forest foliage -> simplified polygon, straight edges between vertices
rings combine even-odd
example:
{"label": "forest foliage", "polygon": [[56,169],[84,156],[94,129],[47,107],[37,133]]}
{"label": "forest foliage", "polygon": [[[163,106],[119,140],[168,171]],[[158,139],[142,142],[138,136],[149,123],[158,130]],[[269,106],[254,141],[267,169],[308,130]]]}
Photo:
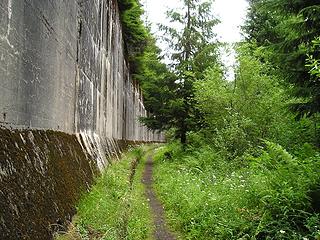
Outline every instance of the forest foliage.
{"label": "forest foliage", "polygon": [[310,74],[310,61],[308,65],[308,59],[313,58],[314,60],[319,58],[319,48],[315,43],[319,37],[320,33],[320,6],[318,1],[311,0],[311,1],[298,0],[294,1],[272,0],[251,0],[250,5],[249,14],[244,29],[248,42],[255,42],[266,50],[270,52],[269,60],[282,76],[288,84],[292,83],[291,95],[300,99],[291,106],[299,115],[298,117],[317,115],[320,110],[319,99],[320,101],[320,91],[318,77],[314,74]]}
{"label": "forest foliage", "polygon": [[320,193],[319,151],[320,71],[319,67],[320,28],[319,13],[320,5],[317,1],[251,0],[246,22],[243,28],[245,40],[234,45],[237,56],[237,64],[234,68],[235,76],[233,80],[226,79],[224,66],[219,59],[219,43],[215,38],[213,27],[220,21],[211,14],[210,1],[190,0],[183,0],[181,10],[174,9],[168,12],[168,18],[181,28],[160,25],[160,29],[172,48],[169,55],[172,64],[168,66],[164,65],[159,57],[160,51],[155,45],[154,38],[139,57],[142,71],[136,75],[142,86],[145,102],[150,115],[141,121],[149,128],[166,131],[169,144],[157,151],[155,181],[157,190],[168,212],[167,216],[173,227],[187,239],[320,239],[319,205]]}
{"label": "forest foliage", "polygon": [[[244,42],[233,44],[237,55],[237,64],[234,68],[235,76],[233,80],[226,79],[223,65],[219,59],[219,43],[212,28],[220,21],[210,12],[211,1],[193,0],[181,0],[182,8],[170,10],[167,17],[179,28],[163,25],[159,25],[165,39],[172,48],[170,54],[171,63],[168,67],[161,61],[159,48],[147,29],[141,31],[132,24],[125,23],[132,20],[124,14],[123,19],[130,43],[139,48],[129,47],[138,66],[133,75],[141,84],[149,116],[141,121],[150,129],[166,131],[169,144],[157,150],[155,183],[157,190],[168,212],[167,216],[173,227],[187,239],[320,239],[320,157],[319,153],[320,135],[319,119],[320,103],[320,5],[317,1],[251,0],[246,22],[242,29],[245,37]],[[135,38],[136,34],[149,44],[135,45],[135,39],[140,43],[141,39]],[[138,16],[137,11],[132,12]]]}
{"label": "forest foliage", "polygon": [[219,22],[211,13],[211,1],[189,0],[184,0],[181,9],[167,11],[167,16],[171,23],[175,23],[178,27],[173,27],[166,25],[160,24],[160,30],[163,34],[163,40],[171,46],[171,51],[169,55],[171,62],[170,66],[171,78],[166,79],[165,87],[162,80],[155,79],[152,85],[156,86],[160,86],[168,91],[158,93],[161,97],[161,105],[154,108],[150,112],[151,116],[142,120],[149,128],[165,130],[174,129],[175,137],[180,139],[182,143],[187,143],[187,132],[201,127],[202,119],[202,114],[198,110],[194,98],[194,91],[193,84],[195,80],[202,77],[205,69],[218,63],[217,49],[217,42],[214,37],[213,27]]}

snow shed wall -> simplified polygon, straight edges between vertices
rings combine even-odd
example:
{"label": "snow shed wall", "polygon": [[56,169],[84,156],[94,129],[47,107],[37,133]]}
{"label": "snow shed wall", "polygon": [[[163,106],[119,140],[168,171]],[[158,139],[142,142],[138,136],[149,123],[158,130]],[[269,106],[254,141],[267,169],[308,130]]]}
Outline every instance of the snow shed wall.
{"label": "snow shed wall", "polygon": [[[131,80],[125,58],[121,26],[118,8],[116,0],[0,0],[0,126],[0,209],[0,239],[49,239],[51,231],[48,224],[62,224],[72,214],[81,189],[86,189],[91,182],[95,171],[104,167],[108,162],[107,156],[120,151],[120,147],[128,142],[163,141],[161,134],[151,132],[139,124],[138,117],[146,115],[138,85]],[[33,207],[39,206],[38,210],[34,212]],[[63,197],[69,200],[64,202]]]}

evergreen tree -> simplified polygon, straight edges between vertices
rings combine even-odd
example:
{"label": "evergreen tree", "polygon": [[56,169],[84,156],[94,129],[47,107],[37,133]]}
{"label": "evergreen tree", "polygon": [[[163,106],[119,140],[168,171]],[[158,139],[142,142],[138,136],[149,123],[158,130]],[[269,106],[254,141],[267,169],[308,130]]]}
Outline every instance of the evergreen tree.
{"label": "evergreen tree", "polygon": [[140,74],[141,70],[141,65],[144,64],[140,61],[143,54],[148,41],[151,35],[147,28],[145,27],[141,19],[142,13],[143,15],[143,10],[140,4],[139,0],[118,0],[118,4],[119,8],[125,46],[127,58],[130,66],[130,72],[133,74]]}
{"label": "evergreen tree", "polygon": [[140,73],[134,76],[139,82],[143,92],[144,104],[150,116],[140,120],[151,129],[162,131],[167,129],[166,126],[169,125],[175,104],[175,93],[177,85],[175,83],[176,78],[174,74],[170,72],[165,64],[161,62],[162,59],[160,55],[161,51],[156,45],[155,39],[150,36],[147,42],[144,53],[139,59],[142,64]]}
{"label": "evergreen tree", "polygon": [[157,111],[166,114],[154,114],[148,118],[143,120],[146,125],[151,128],[155,127],[163,129],[176,128],[176,137],[180,139],[182,143],[186,143],[186,135],[188,131],[198,128],[201,123],[201,117],[199,112],[195,106],[193,83],[195,79],[203,77],[204,69],[217,63],[216,45],[214,41],[215,34],[213,32],[213,28],[219,21],[211,15],[211,2],[205,2],[198,0],[182,0],[183,6],[182,11],[174,10],[168,11],[167,15],[171,22],[181,26],[181,30],[170,26],[160,25],[160,29],[164,32],[165,40],[172,48],[171,58],[172,62],[171,67],[175,77],[171,77],[166,83],[159,78],[159,86],[163,86],[164,82],[166,88],[174,94],[172,98],[163,99],[162,105]]}
{"label": "evergreen tree", "polygon": [[288,83],[293,84],[292,92],[293,96],[297,97],[301,101],[292,105],[292,109],[298,113],[298,117],[307,116],[311,116],[320,111],[320,84],[316,75],[310,74],[308,66],[308,56],[318,57],[320,53],[319,48],[314,48],[312,43],[320,34],[320,6],[319,1],[313,0],[308,1],[302,0],[250,0],[251,5],[246,25],[244,29],[249,40],[258,42],[258,46],[264,46],[271,51],[270,60],[282,76],[286,79]]}

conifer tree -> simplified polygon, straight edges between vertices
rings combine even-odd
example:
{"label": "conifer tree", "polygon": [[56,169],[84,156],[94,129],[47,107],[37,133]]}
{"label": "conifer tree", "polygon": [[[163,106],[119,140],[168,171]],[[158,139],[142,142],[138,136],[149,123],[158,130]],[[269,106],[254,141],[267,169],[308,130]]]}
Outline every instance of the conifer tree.
{"label": "conifer tree", "polygon": [[300,99],[300,102],[293,104],[291,108],[298,113],[297,117],[312,116],[320,111],[320,86],[318,76],[310,73],[308,65],[308,56],[312,56],[317,59],[320,54],[320,48],[313,48],[313,41],[320,36],[320,6],[319,1],[313,0],[308,1],[302,0],[289,1],[285,0],[250,0],[250,9],[247,22],[244,28],[249,40],[257,42],[258,46],[262,46],[269,50],[271,54],[269,59],[277,70],[289,83],[293,85],[292,91],[292,95]]}
{"label": "conifer tree", "polygon": [[[211,15],[212,10],[210,1],[192,0],[182,0],[183,7],[182,10],[171,10],[167,12],[168,17],[175,26],[180,25],[182,28],[175,28],[170,26],[160,25],[160,29],[164,34],[164,40],[172,47],[170,57],[172,61],[171,68],[175,77],[172,78],[166,86],[168,90],[174,93],[174,98],[164,99],[161,107],[156,111],[161,112],[165,107],[166,111],[166,117],[156,112],[148,118],[143,120],[146,125],[152,128],[155,127],[163,129],[176,128],[176,137],[180,139],[183,144],[187,141],[186,136],[188,131],[198,128],[201,123],[201,117],[195,106],[193,83],[196,79],[203,77],[204,70],[209,67],[217,64],[217,45],[213,31],[213,28],[219,21]],[[163,83],[158,82],[161,86]]]}

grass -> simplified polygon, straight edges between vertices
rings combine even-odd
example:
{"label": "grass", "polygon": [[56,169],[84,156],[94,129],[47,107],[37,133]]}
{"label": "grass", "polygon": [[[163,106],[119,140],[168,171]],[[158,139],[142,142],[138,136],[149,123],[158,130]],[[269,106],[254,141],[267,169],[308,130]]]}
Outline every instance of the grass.
{"label": "grass", "polygon": [[117,161],[107,168],[103,174],[99,177],[89,193],[84,194],[79,203],[77,209],[77,214],[68,232],[56,238],[59,240],[80,239],[97,239],[106,240],[131,239],[144,240],[151,239],[152,230],[152,218],[148,203],[144,195],[144,187],[141,182],[142,175],[144,167],[145,157],[142,153],[148,148],[139,148],[131,151],[122,157],[121,161]]}
{"label": "grass", "polygon": [[[229,160],[208,146],[193,148],[183,151],[179,144],[173,143],[159,147],[155,152],[154,172],[155,188],[161,200],[164,204],[166,216],[170,227],[178,234],[179,239],[200,239],[204,240],[225,239],[278,239],[303,240],[320,239],[320,205],[319,201],[320,193],[320,155],[308,145],[304,146],[294,154],[288,152],[279,145],[266,141],[264,148],[253,156],[248,154],[240,158]],[[145,189],[141,182],[146,156],[140,148],[131,152],[120,161],[114,163],[97,180],[90,193],[85,194],[78,205],[78,214],[69,228],[68,234],[60,236],[59,240],[81,239],[152,239],[152,217],[144,193]]]}
{"label": "grass", "polygon": [[245,156],[241,159],[230,161],[224,159],[217,153],[208,147],[197,148],[183,153],[178,144],[172,144],[158,149],[155,158],[155,187],[165,207],[169,224],[186,239],[304,239],[320,239],[320,215],[312,205],[312,199],[319,204],[319,199],[311,197],[312,188],[320,183],[320,157],[318,153],[309,151],[308,156],[301,158],[296,157],[284,150],[281,146],[271,143],[267,143],[265,148],[259,156]]}

